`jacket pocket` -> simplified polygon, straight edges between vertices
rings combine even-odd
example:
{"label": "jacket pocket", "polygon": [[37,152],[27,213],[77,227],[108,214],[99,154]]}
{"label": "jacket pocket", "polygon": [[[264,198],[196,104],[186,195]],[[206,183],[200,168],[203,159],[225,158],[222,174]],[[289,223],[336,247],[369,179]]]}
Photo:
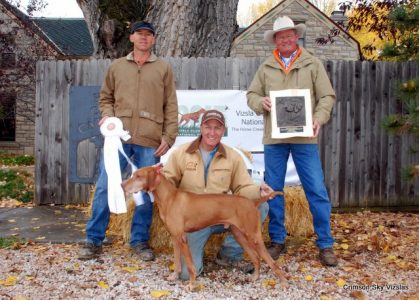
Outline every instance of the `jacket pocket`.
{"label": "jacket pocket", "polygon": [[140,111],[139,113],[139,117],[142,118],[148,119],[153,121],[159,124],[162,124],[163,122],[163,116],[161,116],[145,111]]}
{"label": "jacket pocket", "polygon": [[227,167],[223,168],[224,167],[218,167],[208,171],[213,173],[208,175],[208,179],[212,181],[207,183],[207,186],[212,186],[217,192],[218,193],[229,193],[232,175],[231,173],[232,173],[231,169]]}
{"label": "jacket pocket", "polygon": [[116,109],[115,112],[115,116],[119,118],[122,121],[124,130],[128,130],[131,134],[132,130],[131,126],[133,111],[130,109]]}
{"label": "jacket pocket", "polygon": [[146,111],[139,111],[138,116],[139,117],[135,122],[135,127],[134,131],[136,137],[142,137],[153,140],[160,144],[162,135],[163,127],[163,117]]}

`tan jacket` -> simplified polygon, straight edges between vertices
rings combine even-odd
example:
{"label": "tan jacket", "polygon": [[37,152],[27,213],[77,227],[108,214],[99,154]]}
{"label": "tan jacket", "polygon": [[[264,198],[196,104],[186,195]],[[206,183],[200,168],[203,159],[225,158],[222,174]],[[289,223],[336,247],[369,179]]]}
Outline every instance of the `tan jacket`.
{"label": "tan jacket", "polygon": [[254,184],[247,170],[244,162],[241,156],[233,149],[220,143],[218,150],[210,164],[207,176],[207,183],[205,186],[204,171],[204,164],[199,149],[200,137],[191,143],[183,144],[171,154],[164,168],[164,173],[165,177],[182,190],[200,194],[207,193],[221,193],[226,194],[230,192],[239,195],[255,200],[260,198],[260,187]]}
{"label": "tan jacket", "polygon": [[178,132],[178,108],[175,83],[171,66],[166,62],[158,58],[153,53],[141,67],[138,67],[134,60],[131,52],[128,56],[117,59],[111,64],[108,70],[100,92],[99,108],[101,113],[101,117],[108,116],[115,116],[121,119],[125,130],[128,130],[132,138],[127,142],[148,147],[159,147],[162,138],[171,146],[174,142]]}
{"label": "tan jacket", "polygon": [[331,111],[336,99],[335,93],[323,65],[320,60],[309,54],[306,50],[302,48],[301,56],[297,58],[287,76],[273,55],[266,59],[260,66],[247,92],[247,102],[249,107],[259,115],[263,113],[264,121],[264,129],[263,144],[292,143],[312,143],[317,143],[317,138],[303,137],[298,137],[283,139],[273,139],[271,136],[271,114],[263,110],[262,103],[263,97],[269,96],[270,91],[274,91],[288,89],[310,89],[311,93],[312,108],[313,118],[317,119],[322,126],[329,120]]}

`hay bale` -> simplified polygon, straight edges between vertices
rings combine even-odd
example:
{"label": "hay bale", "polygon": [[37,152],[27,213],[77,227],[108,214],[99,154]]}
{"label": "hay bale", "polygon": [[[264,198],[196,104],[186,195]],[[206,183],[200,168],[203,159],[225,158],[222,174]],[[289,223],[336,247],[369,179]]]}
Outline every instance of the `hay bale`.
{"label": "hay bale", "polygon": [[[307,237],[313,234],[312,218],[304,192],[301,186],[285,187],[284,191],[285,195],[285,225],[289,235],[295,237]],[[172,245],[170,235],[165,228],[158,214],[158,209],[155,204],[153,212],[153,217],[150,235],[150,246],[158,253],[172,253]],[[129,242],[130,236],[131,221],[135,207],[134,200],[128,199],[128,213],[124,214],[111,214],[110,221],[107,234],[121,237],[125,242]],[[206,246],[205,251],[206,256],[215,256],[226,234],[217,234],[211,236]],[[269,242],[268,227],[268,219],[263,224],[263,237],[265,242]]]}

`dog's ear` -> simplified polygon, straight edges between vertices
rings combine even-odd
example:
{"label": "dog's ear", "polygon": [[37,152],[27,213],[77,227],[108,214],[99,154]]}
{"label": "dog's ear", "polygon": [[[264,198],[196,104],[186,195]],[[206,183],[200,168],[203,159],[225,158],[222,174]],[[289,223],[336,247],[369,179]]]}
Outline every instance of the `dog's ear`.
{"label": "dog's ear", "polygon": [[156,188],[158,183],[156,181],[157,177],[157,173],[155,168],[153,167],[148,169],[148,191],[154,191]]}

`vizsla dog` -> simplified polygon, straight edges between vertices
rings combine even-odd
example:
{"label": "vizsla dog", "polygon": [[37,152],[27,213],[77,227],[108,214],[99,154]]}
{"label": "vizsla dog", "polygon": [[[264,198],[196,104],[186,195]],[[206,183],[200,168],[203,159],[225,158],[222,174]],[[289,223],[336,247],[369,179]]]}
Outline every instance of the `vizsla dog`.
{"label": "vizsla dog", "polygon": [[262,237],[259,212],[257,206],[278,194],[282,192],[275,192],[255,202],[241,196],[221,194],[197,194],[179,190],[161,174],[161,165],[138,169],[131,177],[122,183],[123,189],[129,193],[141,191],[150,191],[154,193],[156,203],[159,209],[160,218],[171,235],[174,251],[174,258],[175,270],[173,275],[168,277],[169,281],[178,279],[181,271],[181,253],[184,255],[190,279],[189,288],[194,289],[196,277],[196,271],[187,241],[186,233],[196,231],[206,227],[222,223],[226,228],[230,227],[231,231],[238,242],[247,253],[255,268],[253,280],[258,279],[260,274],[260,257],[264,260],[281,280],[282,286],[287,287],[287,282],[280,270],[266,249]]}

